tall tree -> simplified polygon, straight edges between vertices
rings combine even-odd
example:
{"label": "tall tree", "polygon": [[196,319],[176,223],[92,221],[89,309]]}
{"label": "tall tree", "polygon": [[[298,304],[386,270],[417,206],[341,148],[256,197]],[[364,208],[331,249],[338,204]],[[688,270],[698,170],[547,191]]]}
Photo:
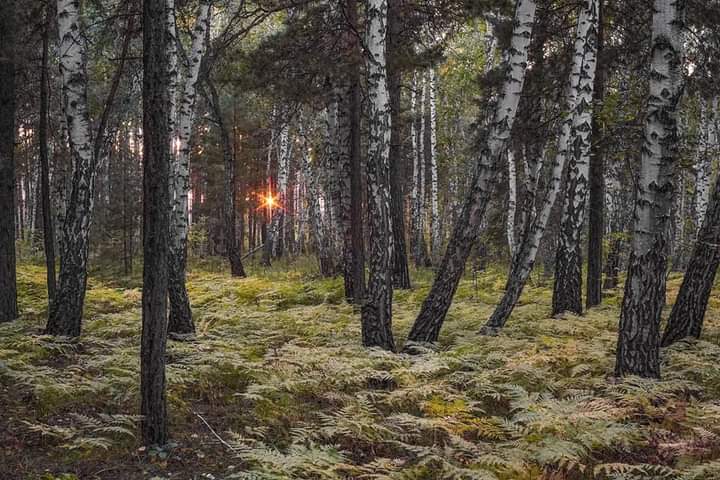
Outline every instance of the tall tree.
{"label": "tall tree", "polygon": [[16,0],[9,0],[3,7],[3,12],[0,16],[0,203],[2,207],[0,211],[0,322],[13,320],[18,317],[16,274],[15,234],[15,161],[14,157],[16,97],[15,81],[16,41]]}
{"label": "tall tree", "polygon": [[528,63],[528,49],[535,19],[536,3],[531,0],[518,0],[516,4],[513,30],[511,43],[505,63],[505,78],[486,142],[479,155],[476,171],[473,176],[468,194],[455,226],[434,282],[408,337],[409,342],[433,342],[437,340],[442,325],[463,272],[472,246],[476,243],[479,233],[479,228],[496,179],[499,161],[507,146],[523,87]]}
{"label": "tall tree", "polygon": [[679,293],[671,311],[667,326],[661,341],[661,346],[666,347],[679,340],[686,337],[699,338],[702,331],[704,317],[720,261],[720,176],[718,176],[714,187],[714,191],[707,210],[692,253]]}
{"label": "tall tree", "polygon": [[652,27],[650,91],[647,100],[644,136],[634,214],[634,232],[619,326],[615,371],[616,376],[634,375],[660,378],[659,329],[661,311],[665,301],[667,254],[669,243],[669,225],[673,196],[673,175],[678,152],[677,125],[678,107],[683,91],[683,36],[686,2],[675,0],[655,0]]}
{"label": "tall tree", "polygon": [[403,170],[402,131],[401,114],[401,81],[402,73],[400,69],[401,42],[400,35],[401,29],[399,8],[401,3],[397,0],[388,0],[387,44],[388,72],[387,78],[390,100],[391,115],[390,164],[390,186],[392,202],[391,212],[393,229],[393,284],[396,289],[407,289],[411,287],[405,236],[405,212],[401,177]]}
{"label": "tall tree", "polygon": [[50,22],[52,17],[51,12],[50,2],[45,3],[45,19],[42,36],[42,55],[40,77],[40,100],[38,134],[40,167],[41,201],[41,206],[43,225],[44,250],[46,263],[46,274],[49,306],[54,300],[56,291],[55,254],[54,248],[55,238],[50,198],[48,140],[48,67]]}
{"label": "tall tree", "polygon": [[[187,57],[186,70],[179,99],[172,98],[170,114],[175,132],[171,132],[174,145],[174,160],[172,164],[170,180],[172,192],[170,231],[171,253],[169,262],[169,295],[170,301],[169,332],[182,335],[194,333],[195,329],[186,287],[187,241],[189,231],[188,198],[190,187],[190,176],[189,161],[191,146],[190,141],[196,113],[195,108],[198,92],[198,85],[200,69],[207,47],[207,39],[210,26],[211,0],[202,0],[199,5],[191,35],[191,47]],[[180,83],[177,66],[174,62],[172,50],[177,48],[177,34],[174,18],[174,0],[170,0],[167,16],[164,20],[170,26],[169,35],[176,43],[172,46],[172,41],[167,44],[170,66],[170,95],[174,97],[174,87]]]}
{"label": "tall tree", "polygon": [[582,314],[582,255],[581,234],[585,218],[587,199],[593,114],[593,96],[597,59],[598,0],[584,0],[579,18],[578,29],[584,33],[577,38],[581,43],[576,42],[576,55],[582,56],[582,66],[580,70],[573,125],[572,144],[568,146],[570,152],[559,238],[556,259],[552,307],[553,315],[568,311],[578,314]]}
{"label": "tall tree", "polygon": [[209,79],[206,82],[210,95],[209,102],[220,136],[222,147],[224,168],[223,173],[223,219],[225,234],[226,252],[232,276],[241,277],[246,276],[241,257],[236,231],[236,183],[235,172],[236,162],[235,153],[227,126],[222,114],[218,92],[213,81]]}
{"label": "tall tree", "polygon": [[47,334],[75,337],[80,335],[82,314],[87,280],[87,266],[89,246],[89,229],[92,212],[97,160],[95,156],[90,127],[87,99],[88,82],[86,64],[86,44],[81,26],[79,2],[72,0],[58,0],[57,11],[59,34],[60,69],[63,91],[63,110],[68,129],[70,150],[73,163],[73,176],[70,196],[66,209],[62,235],[62,247],[58,290],[55,300],[51,306],[46,330]]}
{"label": "tall tree", "polygon": [[368,260],[369,278],[366,299],[362,308],[362,331],[363,345],[371,347],[375,346],[394,351],[394,341],[391,328],[392,312],[392,274],[393,240],[390,209],[391,203],[389,187],[389,155],[391,131],[391,111],[387,83],[386,60],[387,0],[369,0],[367,14],[367,68],[368,76],[369,122],[368,159],[367,165],[368,217],[370,244]]}
{"label": "tall tree", "polygon": [[[550,183],[542,203],[535,217],[525,225],[522,240],[513,259],[504,295],[483,329],[484,333],[494,333],[505,325],[525,286],[535,262],[541,240],[544,235],[551,212],[561,188],[561,181],[568,156],[572,159],[576,155],[587,155],[586,146],[581,148],[579,140],[575,140],[578,134],[590,135],[588,123],[590,119],[595,62],[595,29],[597,17],[593,16],[594,0],[587,0],[578,15],[572,64],[570,71],[565,103],[566,113],[561,124],[554,161],[552,166]],[[529,220],[531,212],[524,212],[524,216]],[[586,157],[580,161],[587,161]]]}
{"label": "tall tree", "polygon": [[144,0],[143,5],[143,217],[143,255],[142,329],[141,350],[141,429],[143,441],[146,445],[164,445],[167,441],[167,427],[165,361],[167,330],[167,304],[170,208],[169,181],[170,161],[169,100],[170,63],[167,54],[167,45],[171,40],[167,26],[167,0]]}
{"label": "tall tree", "polygon": [[592,136],[589,171],[588,243],[588,253],[586,307],[590,308],[601,304],[602,299],[602,280],[603,238],[605,231],[605,172],[605,155],[603,141],[604,129],[601,119],[602,106],[605,99],[605,87],[609,58],[604,49],[605,39],[605,0],[599,0],[597,4],[598,12],[597,55],[597,69],[595,78],[593,119],[592,124]]}

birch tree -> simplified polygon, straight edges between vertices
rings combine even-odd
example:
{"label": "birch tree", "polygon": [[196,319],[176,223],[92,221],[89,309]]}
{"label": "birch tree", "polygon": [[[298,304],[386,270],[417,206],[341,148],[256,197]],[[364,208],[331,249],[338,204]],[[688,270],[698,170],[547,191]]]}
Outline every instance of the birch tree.
{"label": "birch tree", "polygon": [[687,337],[699,338],[701,334],[705,315],[720,261],[720,176],[717,177],[711,199],[700,229],[698,233],[696,242],[677,297],[669,317],[668,324],[661,340],[661,346],[666,347],[677,341]]}
{"label": "birch tree", "polygon": [[700,110],[700,115],[698,143],[695,153],[695,193],[694,204],[695,224],[699,229],[705,216],[708,205],[710,190],[710,181],[712,165],[709,149],[711,131],[710,126],[710,117],[706,100],[702,96],[699,100]]}
{"label": "birch tree", "polygon": [[536,3],[531,0],[518,0],[516,4],[513,30],[510,48],[505,63],[505,77],[486,142],[479,154],[477,164],[465,203],[456,223],[434,282],[408,337],[409,342],[435,342],[456,290],[472,247],[476,243],[479,233],[479,228],[496,179],[500,158],[506,149],[516,114],[524,83],[528,60],[528,49],[535,19]]}
{"label": "birch tree", "polygon": [[588,194],[590,155],[593,121],[593,98],[597,60],[597,39],[599,23],[598,0],[587,0],[583,5],[578,23],[578,31],[582,31],[582,35],[577,35],[580,42],[576,42],[576,56],[582,56],[582,64],[579,77],[574,119],[566,184],[555,268],[555,280],[552,305],[553,315],[568,311],[578,314],[582,314],[582,257],[581,234],[585,221]]}
{"label": "birch tree", "polygon": [[431,242],[430,251],[433,262],[440,257],[441,239],[441,224],[439,216],[438,177],[437,138],[437,114],[436,110],[437,82],[437,76],[434,68],[429,68],[429,75],[428,89],[429,97],[429,110],[430,150],[429,154],[430,160],[430,220]]}
{"label": "birch tree", "polygon": [[80,335],[82,314],[87,280],[87,266],[89,247],[89,233],[93,203],[97,160],[94,154],[87,100],[86,46],[80,21],[79,2],[72,0],[57,0],[57,11],[59,40],[60,70],[62,84],[63,110],[67,124],[70,150],[73,166],[73,180],[63,223],[61,259],[57,295],[50,308],[46,330],[46,334],[76,337]]}
{"label": "birch tree", "polygon": [[537,214],[527,226],[511,266],[505,293],[483,329],[483,333],[494,333],[504,326],[519,298],[533,268],[541,240],[561,186],[561,182],[567,158],[582,151],[574,146],[580,141],[573,138],[582,128],[590,129],[585,123],[591,117],[592,91],[594,78],[596,13],[596,0],[586,0],[579,14],[575,38],[575,46],[565,102],[567,112],[561,124],[555,156],[552,167],[550,184]]}
{"label": "birch tree", "polygon": [[16,271],[15,238],[15,199],[16,195],[15,176],[15,160],[14,155],[16,130],[15,126],[16,96],[15,82],[16,6],[15,0],[9,0],[3,7],[3,12],[0,16],[0,203],[2,207],[0,211],[0,322],[13,320],[18,317]]}
{"label": "birch tree", "polygon": [[650,90],[648,94],[641,162],[637,186],[634,216],[634,232],[619,326],[615,371],[616,376],[634,375],[659,378],[660,374],[659,343],[659,328],[661,311],[665,301],[667,253],[669,238],[669,223],[673,197],[673,175],[678,152],[677,131],[677,107],[682,96],[683,30],[686,2],[673,0],[655,0],[652,27]]}
{"label": "birch tree", "polygon": [[367,347],[378,347],[393,351],[395,346],[391,328],[392,314],[392,277],[393,239],[390,212],[389,172],[390,126],[391,115],[386,70],[386,40],[388,7],[387,0],[369,0],[367,12],[367,72],[369,108],[369,129],[367,170],[368,218],[370,243],[368,259],[369,277],[365,301],[362,308],[362,331],[363,345]]}
{"label": "birch tree", "polygon": [[189,228],[188,195],[190,188],[190,178],[189,159],[191,147],[190,141],[195,118],[195,106],[198,93],[198,82],[201,64],[207,48],[207,38],[210,25],[211,5],[210,0],[202,0],[197,11],[195,25],[191,33],[191,47],[187,57],[186,70],[179,99],[174,98],[174,90],[180,83],[174,51],[177,47],[177,34],[174,18],[174,5],[168,4],[167,21],[170,31],[169,35],[171,39],[166,47],[170,61],[169,68],[171,73],[169,89],[172,97],[169,114],[173,130],[174,156],[170,172],[170,185],[171,193],[169,278],[168,289],[170,301],[169,332],[177,337],[192,334],[195,330],[186,285],[187,243]]}
{"label": "birch tree", "polygon": [[511,258],[514,257],[516,249],[515,228],[515,222],[517,199],[517,179],[515,159],[512,148],[507,150],[508,188],[508,207],[506,227],[506,233],[510,255]]}

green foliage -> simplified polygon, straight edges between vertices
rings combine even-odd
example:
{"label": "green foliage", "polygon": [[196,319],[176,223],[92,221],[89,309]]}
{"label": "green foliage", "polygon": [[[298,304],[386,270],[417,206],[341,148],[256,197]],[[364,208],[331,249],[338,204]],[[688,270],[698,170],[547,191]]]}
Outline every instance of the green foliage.
{"label": "green foliage", "polygon": [[[551,288],[540,276],[532,281],[504,332],[493,338],[476,334],[502,292],[503,271],[492,268],[462,281],[438,349],[414,356],[360,348],[358,314],[342,300],[342,281],[315,279],[314,262],[299,261],[302,271],[282,264],[240,280],[196,265],[189,278],[189,291],[198,328],[197,340],[169,343],[167,358],[168,393],[172,438],[208,456],[229,456],[243,468],[217,471],[216,478],[239,479],[513,479],[706,479],[717,477],[720,439],[720,382],[717,298],[712,297],[705,341],[679,343],[663,353],[665,380],[658,382],[632,378],[618,384],[607,379],[612,369],[618,309],[613,303],[590,311],[583,317],[547,318]],[[0,382],[14,388],[0,398],[13,419],[12,428],[40,439],[50,451],[74,460],[125,451],[134,440],[138,393],[140,293],[137,287],[113,288],[107,279],[92,278],[82,339],[67,343],[36,334],[43,321],[42,272],[33,266],[22,266],[21,302],[27,307],[21,320],[0,326]],[[396,295],[394,328],[401,340],[411,325],[431,276],[419,271],[416,289]],[[199,420],[200,411],[226,446]],[[674,293],[679,280],[672,276],[668,288]]]}

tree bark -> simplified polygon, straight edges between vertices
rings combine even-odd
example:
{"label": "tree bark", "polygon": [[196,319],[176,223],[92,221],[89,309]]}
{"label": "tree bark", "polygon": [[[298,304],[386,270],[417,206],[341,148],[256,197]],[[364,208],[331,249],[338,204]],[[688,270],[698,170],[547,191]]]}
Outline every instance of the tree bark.
{"label": "tree bark", "polygon": [[720,176],[714,185],[714,191],[701,228],[677,298],[671,312],[667,326],[662,338],[661,346],[666,347],[679,340],[686,337],[700,338],[702,330],[704,317],[720,261]]}
{"label": "tree bark", "polygon": [[16,25],[16,0],[10,0],[5,3],[0,20],[0,206],[0,277],[0,322],[11,321],[18,317],[16,274],[15,233],[15,196],[16,192],[15,181],[15,161],[14,157],[16,97],[15,87]]}
{"label": "tree bark", "polygon": [[516,4],[514,29],[509,52],[506,62],[506,75],[501,94],[499,98],[487,140],[479,156],[478,162],[465,203],[456,224],[434,282],[408,337],[409,342],[435,342],[453,298],[472,247],[476,243],[479,233],[479,227],[496,180],[499,161],[506,148],[515,118],[524,83],[527,66],[529,45],[535,18],[536,4],[533,0],[518,0]]}
{"label": "tree bark", "polygon": [[[565,105],[567,112],[561,124],[556,153],[552,167],[551,178],[544,200],[536,216],[526,226],[515,257],[512,262],[505,293],[482,331],[488,334],[495,333],[504,326],[518,301],[533,268],[540,245],[541,240],[544,236],[549,218],[561,187],[561,180],[565,167],[567,157],[572,154],[573,136],[579,126],[588,120],[587,114],[588,104],[591,100],[593,79],[588,73],[595,68],[587,65],[589,60],[594,58],[591,52],[595,40],[588,37],[595,34],[593,24],[589,19],[590,9],[584,7],[580,13],[576,30],[575,49],[567,90]],[[582,90],[589,90],[589,100],[586,92],[585,102],[579,102]]]}
{"label": "tree bark", "polygon": [[235,156],[229,132],[222,115],[217,89],[212,81],[208,79],[206,83],[210,94],[210,104],[220,135],[222,145],[224,169],[223,176],[223,217],[226,240],[226,253],[230,266],[231,276],[245,278],[246,274],[241,259],[241,253],[238,243],[236,232],[236,213],[235,209],[236,201]]}
{"label": "tree bark", "polygon": [[[170,302],[170,310],[168,331],[173,334],[182,335],[193,334],[195,330],[191,309],[186,287],[187,241],[189,227],[188,194],[190,187],[189,169],[190,141],[195,118],[195,108],[200,67],[207,47],[207,33],[210,27],[211,0],[202,0],[198,8],[195,25],[192,31],[191,49],[188,56],[187,71],[179,101],[173,99],[168,113],[175,131],[171,132],[174,154],[170,175],[171,200],[169,276],[168,290]],[[174,12],[168,10],[165,20],[169,25],[170,39],[165,48],[172,49],[177,35],[174,25]],[[177,82],[177,66],[170,57],[169,71],[171,95]],[[177,121],[174,117],[174,105],[177,105]]]}
{"label": "tree bark", "polygon": [[401,134],[403,129],[400,121],[401,99],[401,73],[399,65],[400,45],[400,36],[399,5],[398,0],[388,0],[388,37],[387,41],[388,51],[388,84],[391,114],[390,124],[391,132],[389,160],[390,158],[390,186],[392,203],[391,214],[394,250],[393,251],[393,287],[400,289],[409,289],[411,286],[408,263],[405,235],[404,201],[403,190],[401,181],[403,154]]}
{"label": "tree bark", "polygon": [[368,261],[369,277],[366,299],[362,307],[362,333],[363,345],[367,347],[379,347],[392,352],[395,348],[391,325],[393,284],[392,279],[393,237],[390,213],[391,202],[389,184],[389,155],[391,136],[391,109],[387,83],[386,62],[387,0],[369,0],[367,14],[367,72],[369,107],[369,132],[367,176],[369,236],[370,240]]}
{"label": "tree bark", "polygon": [[589,174],[588,246],[588,262],[586,282],[587,286],[586,307],[591,308],[602,303],[603,237],[605,231],[605,178],[604,128],[601,122],[601,112],[604,101],[608,58],[604,51],[605,23],[604,13],[606,0],[597,1],[598,9],[597,52],[598,60],[594,91],[594,103],[595,107],[593,115],[592,134]]}
{"label": "tree bark", "polygon": [[40,166],[41,170],[41,197],[44,247],[48,296],[49,306],[54,301],[56,289],[55,260],[54,242],[55,238],[50,199],[48,147],[47,141],[48,117],[48,57],[50,20],[51,16],[49,3],[45,7],[45,23],[42,36],[42,56],[40,78],[40,101],[38,133]]}
{"label": "tree bark", "polygon": [[660,314],[665,301],[666,283],[667,249],[669,245],[669,227],[673,197],[673,174],[678,153],[677,130],[677,110],[682,94],[682,68],[685,3],[672,0],[655,0],[653,17],[651,75],[645,123],[645,132],[637,190],[634,217],[634,233],[622,306],[616,355],[615,375],[619,377],[627,375],[656,378],[660,377],[659,340]]}
{"label": "tree bark", "polygon": [[141,426],[142,438],[145,445],[164,445],[167,441],[167,417],[165,383],[165,355],[167,332],[167,301],[170,199],[169,192],[170,146],[168,85],[169,81],[169,63],[166,54],[166,45],[170,40],[165,22],[167,9],[166,0],[144,0],[143,5],[143,236],[143,254],[142,330],[141,349]]}
{"label": "tree bark", "polygon": [[582,313],[582,257],[581,232],[584,225],[587,201],[590,154],[592,133],[593,97],[597,59],[598,0],[585,0],[580,14],[578,27],[583,30],[583,35],[577,35],[580,42],[576,42],[576,55],[582,56],[582,66],[579,78],[570,152],[558,247],[556,256],[555,277],[552,304],[553,316],[565,312]]}
{"label": "tree bark", "polygon": [[87,265],[89,245],[89,230],[93,206],[97,159],[93,154],[94,148],[91,136],[87,100],[86,50],[80,23],[79,2],[71,0],[58,0],[57,10],[60,44],[60,67],[63,89],[63,110],[68,125],[69,143],[74,166],[70,197],[67,205],[63,227],[63,245],[57,294],[50,308],[46,330],[46,334],[74,337],[80,336],[83,307],[87,280]]}

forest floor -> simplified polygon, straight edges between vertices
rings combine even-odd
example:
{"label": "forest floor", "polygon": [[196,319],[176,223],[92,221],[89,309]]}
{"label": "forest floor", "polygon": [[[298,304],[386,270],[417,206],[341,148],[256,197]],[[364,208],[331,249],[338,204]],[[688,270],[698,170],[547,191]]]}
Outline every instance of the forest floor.
{"label": "forest floor", "polygon": [[[19,266],[21,320],[0,326],[0,479],[380,479],[720,479],[720,295],[711,299],[703,341],[681,343],[663,353],[663,381],[653,382],[630,378],[620,384],[611,378],[620,291],[609,292],[604,305],[580,317],[548,318],[551,282],[535,277],[505,329],[497,338],[477,335],[504,287],[504,271],[490,269],[462,282],[442,333],[440,351],[411,356],[361,349],[358,315],[343,301],[341,280],[318,280],[308,259],[270,271],[251,266],[249,279],[233,279],[219,268],[195,266],[189,276],[189,290],[198,331],[195,341],[168,343],[167,366],[171,442],[165,449],[149,451],[139,446],[137,431],[141,289],[138,276],[113,281],[111,271],[90,278],[82,338],[68,344],[40,334],[46,314],[43,268],[27,264]],[[394,330],[401,345],[429,287],[431,272],[418,272],[414,290],[396,292]],[[680,285],[679,275],[669,280],[670,302]]]}

